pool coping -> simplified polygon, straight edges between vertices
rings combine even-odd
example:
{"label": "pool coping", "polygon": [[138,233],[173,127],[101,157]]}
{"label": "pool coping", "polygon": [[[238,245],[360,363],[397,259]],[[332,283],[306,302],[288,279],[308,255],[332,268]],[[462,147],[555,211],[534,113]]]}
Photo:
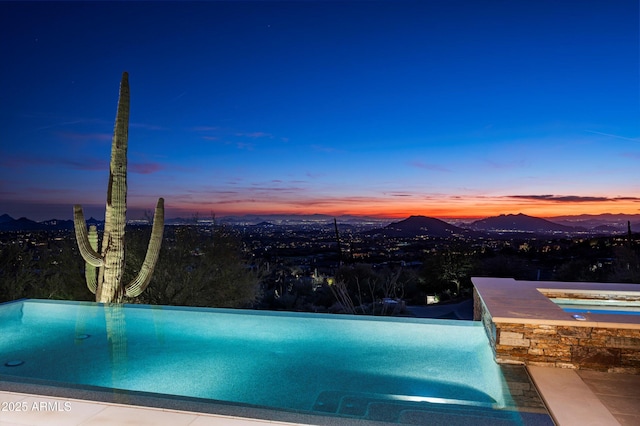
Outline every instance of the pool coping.
{"label": "pool coping", "polygon": [[11,309],[11,305],[18,305],[25,302],[37,304],[45,304],[76,306],[84,306],[104,308],[121,308],[157,311],[175,311],[192,312],[213,313],[233,315],[241,315],[288,318],[298,318],[305,319],[310,318],[337,321],[344,320],[355,321],[409,323],[422,324],[435,323],[443,325],[451,325],[459,327],[478,327],[477,323],[470,320],[446,319],[426,317],[367,315],[337,314],[333,313],[297,312],[297,311],[231,308],[196,307],[173,305],[127,304],[110,304],[82,301],[47,299],[24,298],[0,303],[0,307],[7,306]]}
{"label": "pool coping", "polygon": [[574,370],[548,367],[528,366],[527,369],[550,414],[557,425],[615,425],[619,423],[611,411],[586,384]]}

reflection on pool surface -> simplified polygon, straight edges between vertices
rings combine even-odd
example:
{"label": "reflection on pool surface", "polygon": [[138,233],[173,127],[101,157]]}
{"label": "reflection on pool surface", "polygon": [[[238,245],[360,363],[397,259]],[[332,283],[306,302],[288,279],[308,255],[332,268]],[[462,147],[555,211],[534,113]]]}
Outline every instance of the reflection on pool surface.
{"label": "reflection on pool surface", "polygon": [[[481,324],[467,321],[379,318],[314,314],[136,305],[108,306],[94,303],[24,300],[0,305],[0,376],[48,381],[61,385],[83,385],[205,399],[277,409],[356,417],[365,417],[377,407],[400,406],[418,409],[426,403],[444,409],[448,406],[488,412],[514,405],[500,368],[496,363]],[[21,360],[19,365],[4,365]]]}

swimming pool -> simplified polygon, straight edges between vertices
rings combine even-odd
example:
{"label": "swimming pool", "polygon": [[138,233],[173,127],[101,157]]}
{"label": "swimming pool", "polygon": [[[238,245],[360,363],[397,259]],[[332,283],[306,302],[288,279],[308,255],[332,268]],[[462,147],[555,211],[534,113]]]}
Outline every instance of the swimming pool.
{"label": "swimming pool", "polygon": [[388,413],[417,412],[426,408],[465,410],[474,415],[521,417],[511,411],[514,405],[500,366],[496,364],[481,323],[463,321],[382,318],[315,314],[137,305],[107,306],[95,303],[34,300],[22,300],[0,305],[0,378],[41,380],[61,386],[74,385],[187,397],[281,410],[288,410],[333,416],[372,418],[377,410]]}
{"label": "swimming pool", "polygon": [[577,313],[609,314],[622,315],[640,315],[640,301],[614,300],[592,299],[572,298],[549,298],[566,312]]}

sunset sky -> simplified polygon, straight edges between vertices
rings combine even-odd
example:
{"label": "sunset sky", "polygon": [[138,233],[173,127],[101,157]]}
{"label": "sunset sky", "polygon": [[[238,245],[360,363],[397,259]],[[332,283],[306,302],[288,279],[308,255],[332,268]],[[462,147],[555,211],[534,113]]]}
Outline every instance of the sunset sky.
{"label": "sunset sky", "polygon": [[153,209],[158,196],[166,199],[167,217],[280,213],[385,216],[483,217],[505,213],[521,213],[545,217],[567,214],[640,213],[640,13],[638,0],[423,1],[165,2],[0,3],[0,213],[37,220],[72,218],[72,204],[83,204],[86,216],[104,217],[111,140],[122,71],[128,71],[131,90],[128,215],[132,220]]}

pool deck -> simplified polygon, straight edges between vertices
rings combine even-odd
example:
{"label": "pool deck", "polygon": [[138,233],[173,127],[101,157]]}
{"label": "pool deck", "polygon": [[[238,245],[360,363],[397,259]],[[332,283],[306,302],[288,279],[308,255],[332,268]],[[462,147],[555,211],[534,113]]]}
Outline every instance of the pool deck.
{"label": "pool deck", "polygon": [[575,370],[547,367],[528,366],[528,370],[554,421],[560,426],[583,425],[617,425],[640,425],[640,376],[636,375],[600,372],[585,370]]}
{"label": "pool deck", "polygon": [[[137,406],[72,399],[11,392],[0,391],[0,401],[6,409],[12,410],[0,412],[0,425],[4,426],[15,425],[49,425],[82,426],[115,424],[122,425],[159,425],[176,426],[223,425],[236,426],[249,425],[253,426],[264,425],[291,425],[292,423],[192,412]],[[26,411],[15,411],[22,407]]]}

